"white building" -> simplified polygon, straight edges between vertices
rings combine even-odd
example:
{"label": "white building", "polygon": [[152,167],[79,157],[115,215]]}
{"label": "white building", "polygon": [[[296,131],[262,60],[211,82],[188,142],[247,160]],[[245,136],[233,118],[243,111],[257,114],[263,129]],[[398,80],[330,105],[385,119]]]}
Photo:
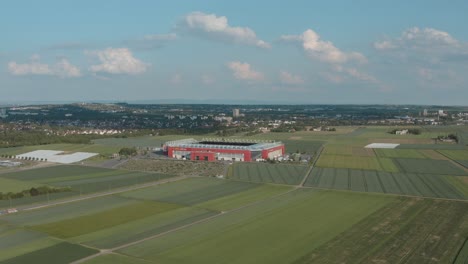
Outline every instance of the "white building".
{"label": "white building", "polygon": [[0,118],[4,118],[8,117],[7,113],[6,109],[7,110],[6,108],[1,108],[0,111]]}
{"label": "white building", "polygon": [[240,109],[233,109],[233,117],[239,117],[240,115]]}

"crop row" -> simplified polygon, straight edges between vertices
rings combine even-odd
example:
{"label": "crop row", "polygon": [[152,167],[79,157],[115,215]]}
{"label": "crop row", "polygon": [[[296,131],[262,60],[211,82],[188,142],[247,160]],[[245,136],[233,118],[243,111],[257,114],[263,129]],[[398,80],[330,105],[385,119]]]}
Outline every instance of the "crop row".
{"label": "crop row", "polygon": [[307,170],[307,166],[301,165],[286,165],[274,164],[252,163],[238,163],[233,165],[230,172],[228,176],[229,178],[239,180],[252,182],[256,182],[273,183],[294,185],[299,184]]}
{"label": "crop row", "polygon": [[458,199],[463,199],[467,198],[448,182],[444,176],[437,175],[406,173],[392,173],[376,171],[346,169],[324,168],[315,168],[304,185],[308,186],[331,189],[338,189],[365,192],[386,193],[407,195],[429,197],[434,197]]}

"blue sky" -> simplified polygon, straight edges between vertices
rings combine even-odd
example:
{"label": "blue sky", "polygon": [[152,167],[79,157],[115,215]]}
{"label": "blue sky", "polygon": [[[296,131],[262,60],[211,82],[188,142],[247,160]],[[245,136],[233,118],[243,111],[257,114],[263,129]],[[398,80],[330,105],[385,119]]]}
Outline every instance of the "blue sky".
{"label": "blue sky", "polygon": [[237,100],[317,104],[321,103],[450,104],[466,105],[468,96],[468,54],[467,1],[243,1],[7,1],[0,10],[0,30],[2,34],[0,45],[0,102],[31,101],[153,100],[170,99],[212,100],[218,101]]}

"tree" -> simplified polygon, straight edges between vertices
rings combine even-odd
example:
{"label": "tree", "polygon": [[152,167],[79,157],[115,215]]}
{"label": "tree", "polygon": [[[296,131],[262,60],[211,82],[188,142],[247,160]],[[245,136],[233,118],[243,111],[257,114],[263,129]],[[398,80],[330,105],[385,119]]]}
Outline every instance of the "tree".
{"label": "tree", "polygon": [[134,147],[131,148],[125,147],[121,149],[120,148],[119,155],[126,156],[133,156],[137,154],[137,149]]}

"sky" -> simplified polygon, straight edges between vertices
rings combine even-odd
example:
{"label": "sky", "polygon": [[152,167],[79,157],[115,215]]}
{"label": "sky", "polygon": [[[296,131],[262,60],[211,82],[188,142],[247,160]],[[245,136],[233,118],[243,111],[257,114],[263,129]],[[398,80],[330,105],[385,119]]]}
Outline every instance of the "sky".
{"label": "sky", "polygon": [[0,11],[0,103],[10,103],[32,101],[135,101],[182,100],[221,102],[227,101],[303,104],[413,104],[468,105],[468,1],[395,0],[391,1],[360,0],[338,1],[285,0],[227,1],[212,0],[184,1],[120,1],[56,0],[30,1],[17,0],[3,2]]}

